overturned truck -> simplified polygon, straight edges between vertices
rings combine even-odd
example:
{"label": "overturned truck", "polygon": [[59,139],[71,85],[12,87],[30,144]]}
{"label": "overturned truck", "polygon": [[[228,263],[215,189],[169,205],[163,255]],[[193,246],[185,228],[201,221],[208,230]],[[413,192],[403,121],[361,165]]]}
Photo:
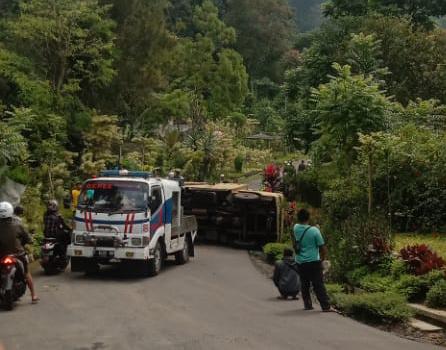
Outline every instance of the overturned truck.
{"label": "overturned truck", "polygon": [[184,187],[183,200],[185,215],[194,215],[198,223],[198,239],[231,244],[262,244],[280,239],[283,231],[283,212],[282,208],[284,199],[282,194],[248,190],[248,185],[223,183],[213,185],[204,183],[186,183]]}

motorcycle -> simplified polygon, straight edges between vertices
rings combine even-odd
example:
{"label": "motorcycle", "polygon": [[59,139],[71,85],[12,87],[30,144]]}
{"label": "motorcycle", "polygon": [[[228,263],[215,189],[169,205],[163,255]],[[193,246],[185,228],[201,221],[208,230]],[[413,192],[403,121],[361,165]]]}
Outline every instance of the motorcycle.
{"label": "motorcycle", "polygon": [[58,239],[54,238],[44,238],[41,248],[41,256],[40,263],[46,274],[48,275],[60,273],[65,271],[70,261],[70,257],[66,253],[66,248]]}
{"label": "motorcycle", "polygon": [[0,303],[5,309],[9,311],[13,309],[14,303],[16,301],[24,295],[26,291],[26,283],[23,264],[16,256],[8,255],[1,258],[0,263]]}

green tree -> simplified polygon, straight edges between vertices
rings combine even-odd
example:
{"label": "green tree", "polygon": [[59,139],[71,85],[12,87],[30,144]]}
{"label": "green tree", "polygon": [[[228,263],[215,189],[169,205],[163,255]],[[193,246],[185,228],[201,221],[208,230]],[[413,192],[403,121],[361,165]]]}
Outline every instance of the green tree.
{"label": "green tree", "polygon": [[323,18],[321,6],[325,0],[289,0],[290,4],[294,9],[297,23],[299,30],[303,32],[307,32],[317,28],[321,23]]}
{"label": "green tree", "polygon": [[218,11],[211,1],[206,0],[201,7],[195,7],[193,22],[197,32],[194,38],[182,38],[174,52],[175,60],[175,66],[174,79],[172,83],[172,88],[189,91],[204,101],[210,115],[214,117],[224,117],[232,111],[239,109],[242,105],[248,92],[247,83],[248,78],[242,57],[229,46],[235,42],[235,32],[233,28],[228,27],[218,18]]}
{"label": "green tree", "polygon": [[95,89],[102,87],[110,82],[115,73],[112,67],[113,49],[113,22],[107,18],[108,7],[100,6],[97,0],[31,0],[20,2],[20,15],[9,22],[8,28],[10,35],[10,45],[14,47],[18,53],[32,60],[35,69],[43,79],[48,79],[54,92],[59,93],[77,93],[85,97],[94,95]]}
{"label": "green tree", "polygon": [[363,16],[373,11],[388,15],[394,15],[402,17],[409,17],[412,23],[432,29],[434,25],[433,17],[440,17],[446,15],[446,3],[442,0],[417,0],[413,1],[403,0],[376,0],[372,1],[364,0],[329,0],[325,6],[325,15],[334,17],[347,16]]}
{"label": "green tree", "polygon": [[381,41],[376,39],[373,34],[367,35],[363,33],[353,34],[351,39],[348,45],[347,62],[351,65],[353,73],[360,74],[371,75],[377,78],[384,78],[388,73],[388,69],[383,66],[381,47]]}
{"label": "green tree", "polygon": [[153,106],[157,104],[156,94],[163,92],[168,84],[168,72],[170,68],[170,58],[175,41],[174,35],[168,31],[165,13],[169,5],[167,0],[107,0],[106,3],[113,6],[110,12],[117,25],[116,30],[117,34],[116,45],[119,54],[113,65],[117,73],[111,85],[105,91],[101,100],[105,111],[109,113],[118,114],[126,124],[130,125],[132,134],[141,129],[148,129],[155,122],[164,122],[164,120],[153,120]]}
{"label": "green tree", "polygon": [[247,69],[250,75],[254,80],[266,77],[276,82],[281,81],[283,72],[281,64],[281,60],[287,52],[291,49],[296,29],[292,10],[286,0],[227,0],[227,11],[224,18],[227,23],[236,29],[237,35],[236,50],[241,53],[246,63]]}
{"label": "green tree", "polygon": [[337,72],[337,76],[332,76],[329,83],[322,85],[317,89],[313,90],[312,97],[314,104],[313,112],[315,116],[317,132],[320,136],[318,147],[331,155],[335,154],[344,165],[350,166],[355,158],[355,148],[359,142],[359,133],[368,133],[381,130],[385,127],[387,114],[391,104],[372,77],[365,77],[361,75],[352,75],[350,67],[334,64],[334,68]]}
{"label": "green tree", "polygon": [[88,176],[96,174],[107,166],[109,165],[116,166],[119,152],[119,148],[122,143],[122,132],[118,125],[118,116],[100,115],[97,114],[92,116],[90,128],[83,134],[86,148],[82,157],[82,162],[81,169],[84,174]]}

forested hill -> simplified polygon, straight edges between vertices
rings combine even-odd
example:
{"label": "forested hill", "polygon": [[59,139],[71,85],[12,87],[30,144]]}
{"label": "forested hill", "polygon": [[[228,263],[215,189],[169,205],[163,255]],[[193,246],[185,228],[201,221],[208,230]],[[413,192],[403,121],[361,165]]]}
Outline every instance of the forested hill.
{"label": "forested hill", "polygon": [[295,11],[297,24],[300,31],[304,32],[312,30],[318,27],[321,23],[323,18],[321,8],[322,3],[326,0],[289,0],[290,4]]}
{"label": "forested hill", "polygon": [[[312,150],[328,161],[332,155],[321,150],[344,149],[339,140],[348,141],[348,162],[354,161],[358,132],[382,131],[383,119],[362,130],[358,125],[367,120],[370,100],[379,104],[379,116],[413,114],[418,110],[435,114],[446,105],[446,54],[445,33],[434,21],[446,15],[446,3],[439,0],[425,0],[408,9],[398,0],[355,0],[335,0],[327,1],[321,26],[320,0],[0,0],[0,185],[4,174],[39,191],[35,197],[62,192],[67,187],[65,182],[87,177],[106,167],[115,167],[119,159],[129,169],[161,168],[163,172],[179,167],[189,179],[206,180],[255,166],[260,168],[273,158],[269,153],[245,142],[248,135],[270,133],[286,136],[289,147]],[[359,113],[348,135],[328,137],[336,128],[329,125],[320,130],[324,118],[332,115],[332,111],[320,112],[331,104],[316,106],[318,88],[326,100],[339,95],[334,77],[352,85],[352,96],[359,96],[354,89],[367,93],[357,105],[364,106],[365,117]],[[342,115],[339,133],[350,122]],[[312,34],[298,37],[299,31],[313,29]],[[358,107],[349,105],[345,110],[357,111]]]}

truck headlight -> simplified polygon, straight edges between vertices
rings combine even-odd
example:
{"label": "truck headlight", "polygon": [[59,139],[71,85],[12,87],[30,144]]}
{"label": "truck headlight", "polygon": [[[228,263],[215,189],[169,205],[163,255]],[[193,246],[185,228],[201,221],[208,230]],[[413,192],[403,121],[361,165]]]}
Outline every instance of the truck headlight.
{"label": "truck headlight", "polygon": [[150,243],[150,237],[146,236],[144,237],[143,238],[143,246],[148,246]]}
{"label": "truck headlight", "polygon": [[131,245],[134,246],[141,246],[142,244],[142,239],[140,238],[131,238]]}
{"label": "truck headlight", "polygon": [[83,234],[79,234],[75,236],[75,244],[80,245],[84,245],[85,243],[85,236]]}

